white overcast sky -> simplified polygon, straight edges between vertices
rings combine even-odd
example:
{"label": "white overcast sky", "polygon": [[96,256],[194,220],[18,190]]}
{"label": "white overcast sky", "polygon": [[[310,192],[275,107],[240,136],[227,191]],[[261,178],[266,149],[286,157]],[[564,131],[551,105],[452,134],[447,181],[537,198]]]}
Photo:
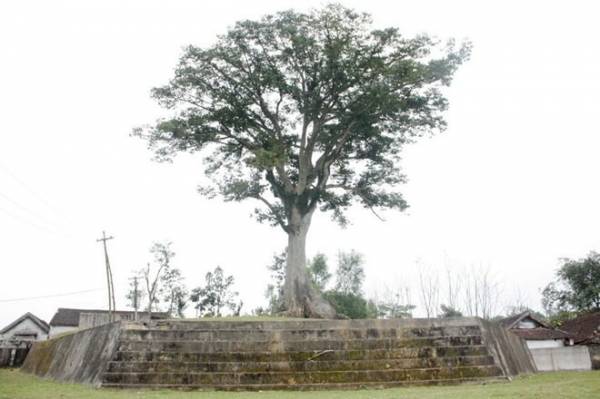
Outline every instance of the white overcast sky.
{"label": "white overcast sky", "polygon": [[[152,241],[170,239],[176,252],[175,265],[182,269],[191,288],[202,283],[204,274],[218,265],[234,275],[247,311],[262,303],[268,276],[265,266],[287,240],[281,231],[250,219],[253,203],[236,204],[201,198],[195,188],[204,179],[199,158],[183,155],[173,164],[155,164],[143,141],[128,136],[132,128],[166,115],[149,97],[150,88],[168,82],[183,45],[208,45],[236,21],[290,8],[304,9],[325,4],[320,1],[102,1],[2,1],[0,10],[0,328],[28,310],[48,321],[57,307],[106,308],[106,294],[101,290],[67,296],[15,301],[9,300],[105,288],[103,254],[96,240],[104,229],[116,238],[109,243],[119,309],[123,307],[128,275],[145,264]],[[333,268],[337,251],[355,249],[366,256],[367,294],[388,286],[410,285],[417,305],[417,265],[441,271],[478,265],[489,268],[501,286],[503,303],[514,301],[517,296],[539,309],[539,290],[552,279],[560,257],[580,257],[600,246],[600,140],[598,128],[600,80],[599,13],[592,1],[537,2],[383,1],[342,1],[355,9],[372,13],[376,26],[396,26],[408,35],[425,32],[443,37],[468,38],[474,43],[472,59],[460,69],[449,92],[448,131],[405,148],[403,168],[410,181],[402,189],[411,206],[404,214],[387,212],[383,223],[361,208],[349,212],[353,224],[344,230],[331,222],[328,215],[317,214],[309,236],[308,253],[326,252]]]}

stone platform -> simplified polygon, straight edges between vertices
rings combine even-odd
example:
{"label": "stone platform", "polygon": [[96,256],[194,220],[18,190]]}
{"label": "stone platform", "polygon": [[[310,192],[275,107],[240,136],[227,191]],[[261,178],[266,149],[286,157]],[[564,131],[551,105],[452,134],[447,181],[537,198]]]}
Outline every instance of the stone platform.
{"label": "stone platform", "polygon": [[535,372],[535,368],[523,341],[496,325],[476,318],[458,318],[438,320],[415,319],[397,320],[309,320],[287,321],[234,321],[168,320],[142,324],[119,322],[34,345],[22,369],[41,376],[114,388],[154,388],[252,390],[285,389],[300,390],[323,389],[341,389],[478,382],[502,379],[521,373]]}

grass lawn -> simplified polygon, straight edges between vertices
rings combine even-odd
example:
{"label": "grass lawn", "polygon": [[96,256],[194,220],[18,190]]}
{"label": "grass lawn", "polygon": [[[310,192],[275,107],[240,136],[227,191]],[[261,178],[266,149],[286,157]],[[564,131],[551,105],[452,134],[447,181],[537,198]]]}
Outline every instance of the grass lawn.
{"label": "grass lawn", "polygon": [[16,370],[0,369],[0,399],[129,399],[133,398],[148,399],[255,399],[263,398],[271,399],[310,399],[314,398],[335,399],[386,399],[397,398],[440,399],[521,398],[538,398],[542,399],[575,398],[579,399],[600,398],[600,371],[551,373],[519,378],[509,383],[494,383],[486,385],[464,385],[460,386],[403,388],[380,390],[302,392],[201,392],[118,390],[96,389],[81,385],[52,382],[29,375]]}

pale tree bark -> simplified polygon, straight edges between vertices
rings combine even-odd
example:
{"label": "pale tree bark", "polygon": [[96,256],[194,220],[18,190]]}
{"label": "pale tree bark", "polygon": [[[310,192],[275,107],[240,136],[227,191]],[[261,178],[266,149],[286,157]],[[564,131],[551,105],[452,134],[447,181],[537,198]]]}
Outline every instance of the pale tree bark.
{"label": "pale tree bark", "polygon": [[421,294],[422,303],[426,312],[427,319],[434,318],[436,317],[439,307],[439,278],[437,272],[429,267],[421,266],[419,273],[419,286]]}
{"label": "pale tree bark", "polygon": [[156,297],[160,275],[160,274],[164,267],[162,264],[158,269],[156,275],[151,283],[151,267],[149,262],[147,268],[143,271],[143,275],[148,295],[148,304],[147,311],[149,319],[152,319],[152,307],[156,301]]}
{"label": "pale tree bark", "polygon": [[336,318],[336,312],[329,302],[324,299],[321,294],[312,283],[308,274],[306,266],[306,239],[314,209],[303,215],[298,208],[293,208],[289,215],[287,258],[284,291],[284,298],[286,311],[286,315],[293,317],[326,318]]}

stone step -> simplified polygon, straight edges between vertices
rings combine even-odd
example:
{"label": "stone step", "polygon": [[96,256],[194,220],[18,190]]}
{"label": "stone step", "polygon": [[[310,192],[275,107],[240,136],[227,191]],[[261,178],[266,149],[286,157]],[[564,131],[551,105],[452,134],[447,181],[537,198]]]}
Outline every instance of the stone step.
{"label": "stone step", "polygon": [[263,351],[276,352],[302,351],[339,350],[366,350],[452,346],[482,345],[482,337],[477,335],[469,336],[455,336],[431,338],[396,339],[391,338],[387,339],[324,340],[310,341],[299,340],[295,341],[166,341],[129,341],[120,339],[119,351],[181,352],[203,352],[207,353],[222,352],[259,352]]}
{"label": "stone step", "polygon": [[[264,330],[307,330],[312,329],[316,330],[337,329],[359,329],[374,328],[378,329],[393,328],[429,328],[442,327],[450,325],[457,326],[479,326],[479,321],[475,318],[459,318],[452,319],[450,324],[448,319],[378,319],[344,320],[305,319],[285,320],[273,320],[259,321],[255,320],[241,321],[207,319],[200,319],[156,320],[146,324],[147,328],[153,329],[170,330],[241,330],[249,331]],[[123,323],[124,329],[139,328],[139,324],[131,323]]]}
{"label": "stone step", "polygon": [[406,339],[424,337],[437,337],[481,335],[481,330],[478,325],[471,326],[457,326],[414,328],[361,328],[341,329],[265,330],[207,329],[168,330],[158,329],[132,329],[124,330],[121,334],[121,339],[130,341],[135,340],[180,341],[242,341],[305,340],[372,339],[389,338],[401,338]]}
{"label": "stone step", "polygon": [[106,372],[103,376],[102,383],[135,384],[151,384],[200,385],[213,386],[239,384],[239,385],[288,384],[292,385],[338,383],[352,383],[359,381],[381,382],[396,381],[443,380],[483,377],[493,377],[502,376],[502,370],[493,364],[492,366],[471,366],[444,368],[400,369],[374,370],[327,371],[289,372],[262,372],[257,373],[243,372],[159,372],[137,373],[120,373]]}
{"label": "stone step", "polygon": [[111,383],[103,383],[101,387],[116,389],[164,389],[187,390],[205,390],[234,391],[263,391],[267,390],[278,391],[304,391],[327,390],[379,389],[410,386],[456,385],[459,384],[481,384],[500,383],[508,381],[507,377],[499,376],[495,377],[459,378],[443,380],[394,381],[378,382],[366,381],[360,382],[356,381],[351,383],[301,384],[294,385],[286,384],[264,384],[260,385],[252,384],[241,385],[243,384],[217,385],[209,387],[205,385],[177,384],[133,384]]}
{"label": "stone step", "polygon": [[489,355],[488,348],[484,345],[468,345],[466,346],[446,346],[411,348],[380,349],[370,350],[362,349],[358,350],[318,351],[311,351],[307,350],[301,351],[275,352],[266,351],[246,352],[208,352],[190,351],[186,352],[166,351],[139,351],[119,350],[113,360],[118,361],[163,361],[186,362],[265,362],[288,361],[317,361],[358,360],[394,359],[415,358],[448,357],[481,356]]}
{"label": "stone step", "polygon": [[109,363],[108,371],[115,373],[146,372],[242,372],[299,371],[332,371],[355,370],[375,370],[398,369],[451,367],[470,366],[487,366],[495,364],[492,356],[465,356],[460,357],[413,358],[403,359],[319,361],[303,361],[253,362],[186,362],[164,361],[143,361],[139,362],[123,361],[113,361]]}

